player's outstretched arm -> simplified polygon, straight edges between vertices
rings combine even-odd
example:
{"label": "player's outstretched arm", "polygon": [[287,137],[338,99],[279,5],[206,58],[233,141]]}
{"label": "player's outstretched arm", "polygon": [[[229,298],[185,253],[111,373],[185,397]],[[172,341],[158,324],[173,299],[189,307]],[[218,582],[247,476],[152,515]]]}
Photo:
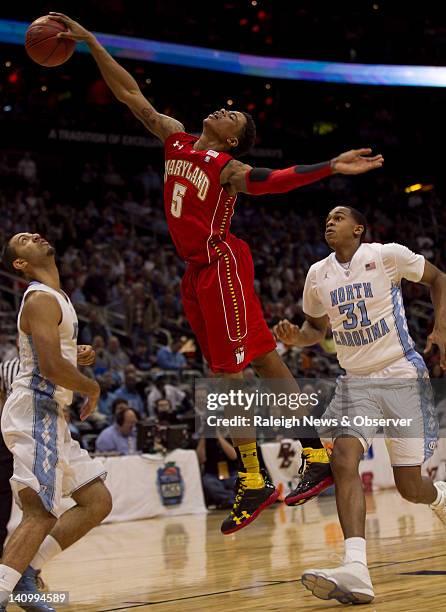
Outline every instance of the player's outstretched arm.
{"label": "player's outstretched arm", "polygon": [[325,337],[329,321],[328,316],[316,318],[306,315],[306,319],[301,328],[291,323],[287,319],[281,320],[278,324],[274,326],[273,331],[277,339],[281,340],[286,345],[299,347],[312,346],[322,341]]}
{"label": "player's outstretched arm", "polygon": [[440,352],[440,365],[446,371],[446,274],[426,260],[423,275],[420,282],[426,285],[430,288],[431,297],[435,312],[435,321],[433,330],[428,337],[426,347],[424,352],[428,353],[434,344],[438,345]]}
{"label": "player's outstretched arm", "polygon": [[93,34],[78,23],[61,13],[51,12],[50,18],[63,23],[69,31],[59,33],[57,37],[70,39],[76,41],[84,41],[88,45],[104,79],[118,100],[126,104],[136,117],[143,123],[146,128],[163,141],[171,134],[184,131],[184,126],[177,120],[157,112],[147,99],[143,95],[135,79],[117,62],[113,58],[99,42]]}
{"label": "player's outstretched arm", "polygon": [[297,188],[317,181],[336,173],[356,175],[381,167],[384,161],[382,155],[370,156],[371,149],[359,149],[346,152],[329,161],[311,165],[297,165],[284,169],[275,170],[268,168],[254,168],[237,160],[231,160],[223,170],[221,174],[221,183],[229,193],[233,194],[239,192],[257,195],[280,193],[287,192]]}
{"label": "player's outstretched arm", "polygon": [[80,393],[88,398],[86,406],[89,414],[94,411],[99,398],[100,390],[98,383],[80,373],[78,369],[62,356],[61,352],[59,331],[58,327],[61,315],[60,307],[54,297],[44,292],[32,292],[26,300],[21,317],[21,325],[23,330],[31,335],[36,352],[40,371],[43,376],[55,384]]}

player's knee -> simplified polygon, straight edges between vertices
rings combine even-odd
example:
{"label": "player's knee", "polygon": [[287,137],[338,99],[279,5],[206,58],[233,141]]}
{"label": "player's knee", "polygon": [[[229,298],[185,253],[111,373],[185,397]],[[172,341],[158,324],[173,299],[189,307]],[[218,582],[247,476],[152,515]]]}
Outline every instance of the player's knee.
{"label": "player's knee", "polygon": [[40,530],[45,533],[49,533],[53,528],[57,522],[57,518],[43,508],[43,505],[40,509],[38,506],[32,507],[29,506],[23,509],[23,521],[34,523],[32,524],[38,525]]}
{"label": "player's knee", "polygon": [[49,531],[53,528],[57,520],[44,506],[42,501],[36,492],[28,488],[27,488],[20,491],[19,495],[23,513],[23,520],[36,522],[40,525],[42,529]]}
{"label": "player's knee", "polygon": [[109,491],[105,485],[102,485],[98,490],[93,502],[92,510],[96,519],[96,523],[99,524],[109,515],[112,509],[113,505],[112,501],[112,497]]}
{"label": "player's knee", "polygon": [[335,476],[340,476],[347,474],[356,473],[358,469],[359,461],[355,453],[352,453],[350,449],[344,446],[335,443],[330,459],[331,467]]}

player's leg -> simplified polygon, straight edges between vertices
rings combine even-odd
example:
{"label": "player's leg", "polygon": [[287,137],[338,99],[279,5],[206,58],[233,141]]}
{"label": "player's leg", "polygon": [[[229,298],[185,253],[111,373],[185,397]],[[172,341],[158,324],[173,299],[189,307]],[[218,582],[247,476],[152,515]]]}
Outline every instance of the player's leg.
{"label": "player's leg", "polygon": [[[255,520],[261,512],[276,501],[279,495],[279,491],[269,479],[267,473],[260,469],[256,437],[248,438],[238,438],[233,436],[232,441],[237,451],[239,462],[239,468],[238,477],[235,483],[235,500],[231,511],[221,525],[222,534],[229,535],[245,527]],[[224,374],[224,378],[243,378],[243,373]]]}
{"label": "player's leg", "polygon": [[436,500],[439,493],[430,478],[423,477],[421,473],[421,465],[416,466],[393,466],[393,470],[396,487],[403,498],[413,503],[428,504],[432,504]]}
{"label": "player's leg", "polygon": [[[101,523],[111,510],[111,497],[100,477],[72,494],[72,498],[76,501],[76,506],[63,513],[46,536],[33,556],[29,561],[23,574],[14,589],[14,594],[25,594],[32,596],[38,593],[38,575],[44,565],[62,551],[81,538],[93,528]],[[30,612],[48,612],[49,608],[40,603],[26,608]]]}
{"label": "player's leg", "polygon": [[[392,464],[395,482],[396,487],[403,498],[413,503],[417,503],[429,505],[432,510],[446,527],[446,482],[438,481],[434,483],[428,478],[422,476],[421,469],[421,462],[424,462],[426,456],[423,450],[425,439],[409,438],[403,439],[394,439],[388,440],[388,449]],[[398,465],[398,463],[409,462],[415,463],[418,459],[419,465]]]}
{"label": "player's leg", "polygon": [[[71,497],[77,504],[65,512],[57,521],[50,533],[49,537],[55,540],[59,545],[61,550],[64,550],[80,539],[92,529],[100,524],[109,514],[112,508],[112,504],[111,495],[101,479],[97,479],[74,492]],[[45,555],[45,551],[39,549],[31,564],[32,568],[39,569],[54,555],[49,556]]]}
{"label": "player's leg", "polygon": [[393,470],[396,487],[403,498],[413,503],[428,504],[446,526],[446,482],[433,483],[430,479],[422,476],[421,465],[432,456],[438,439],[438,421],[432,389],[423,360],[414,352],[407,364],[395,364],[395,371],[403,376],[412,376],[414,367],[419,378],[398,378],[391,371],[392,379],[386,380],[386,385],[381,393],[383,408],[383,413],[386,418],[410,420],[410,425],[385,429],[387,447]]}
{"label": "player's leg", "polygon": [[364,452],[363,440],[348,436],[335,439],[331,461],[335,484],[337,509],[345,540],[345,548],[343,564],[338,567],[331,569],[310,569],[305,571],[302,577],[303,584],[317,597],[324,599],[335,599],[342,603],[368,603],[375,597],[366,561],[365,520],[366,515],[365,500],[358,468],[359,464]]}
{"label": "player's leg", "polygon": [[70,433],[64,418],[60,417],[58,423],[58,437],[62,441],[59,447],[60,464],[64,466],[61,487],[64,496],[70,496],[77,504],[62,514],[32,560],[31,567],[35,570],[40,570],[44,564],[63,550],[81,538],[93,528],[101,523],[110,512],[112,507],[111,495],[103,482],[106,474],[102,462],[98,459],[92,459],[86,451],[82,449],[77,441],[72,440]]}
{"label": "player's leg", "polygon": [[[318,434],[314,428],[309,428],[308,435],[299,439],[302,446],[302,477],[296,488],[286,496],[285,503],[292,506],[303,504],[317,496],[324,490],[333,484],[333,479],[331,471],[329,457],[321,442]],[[291,372],[275,349],[267,353],[257,356],[251,363],[259,377],[271,380],[281,379],[281,392],[291,394],[300,393],[299,388]],[[302,417],[310,413],[303,407],[297,416]]]}
{"label": "player's leg", "polygon": [[[29,488],[23,488],[17,493],[23,512],[22,520],[6,544],[0,567],[0,602],[4,604],[10,594],[16,587],[37,551],[47,535],[55,525],[57,519],[44,506],[37,492]],[[52,610],[45,606],[33,608],[37,610]]]}
{"label": "player's leg", "polygon": [[[275,342],[265,323],[260,329],[244,287],[246,283],[246,268],[245,263],[238,250],[238,241],[229,252],[212,264],[201,269],[197,272],[187,271],[182,284],[183,305],[186,315],[215,376],[227,379],[242,379],[244,370],[255,355],[271,351],[275,346]],[[279,493],[260,470],[255,435],[255,431],[243,431],[241,436],[233,430],[230,433],[238,453],[240,467],[239,474],[235,487],[235,501],[232,511],[224,521],[221,528],[223,533],[230,534],[248,525],[259,515],[261,511],[276,500]],[[253,273],[250,269],[248,281],[253,285]]]}
{"label": "player's leg", "polygon": [[[254,267],[251,253],[247,244],[240,240],[235,240],[231,246],[231,250],[226,259],[222,261],[220,266],[224,274],[220,274],[221,295],[228,297],[225,309],[227,327],[231,330],[231,321],[233,325],[232,338],[237,331],[240,335],[243,348],[244,362],[240,365],[244,368],[250,363],[260,378],[281,381],[278,389],[280,393],[299,393],[299,388],[291,372],[276,351],[276,343],[265,321],[260,302],[254,287]],[[300,482],[293,494],[287,497],[286,502],[290,505],[302,504],[316,496],[333,483],[328,456],[320,440],[316,430],[307,428],[306,436],[300,440],[303,448],[302,458],[305,469]],[[231,306],[234,302],[236,307],[235,319],[231,319]],[[303,416],[308,413],[302,408],[298,416]],[[228,288],[224,283],[226,278],[230,279]]]}

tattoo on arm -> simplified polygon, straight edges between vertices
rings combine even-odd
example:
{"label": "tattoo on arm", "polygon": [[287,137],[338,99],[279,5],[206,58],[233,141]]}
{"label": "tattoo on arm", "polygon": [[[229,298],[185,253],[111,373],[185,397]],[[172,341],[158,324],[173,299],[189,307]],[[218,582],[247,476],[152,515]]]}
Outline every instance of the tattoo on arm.
{"label": "tattoo on arm", "polygon": [[141,120],[145,127],[163,141],[171,134],[184,131],[184,127],[182,123],[171,117],[158,113],[152,106],[147,106],[142,108],[137,117]]}

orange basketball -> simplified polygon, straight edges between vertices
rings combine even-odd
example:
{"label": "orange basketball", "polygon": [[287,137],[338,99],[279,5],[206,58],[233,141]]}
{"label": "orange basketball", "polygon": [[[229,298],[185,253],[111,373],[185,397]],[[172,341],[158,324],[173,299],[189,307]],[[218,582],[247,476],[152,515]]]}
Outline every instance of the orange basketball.
{"label": "orange basketball", "polygon": [[62,64],[70,58],[74,51],[75,47],[75,41],[57,38],[57,33],[68,30],[65,25],[52,19],[48,16],[43,16],[34,21],[29,27],[26,33],[25,46],[28,55],[37,63],[46,67],[54,67]]}

